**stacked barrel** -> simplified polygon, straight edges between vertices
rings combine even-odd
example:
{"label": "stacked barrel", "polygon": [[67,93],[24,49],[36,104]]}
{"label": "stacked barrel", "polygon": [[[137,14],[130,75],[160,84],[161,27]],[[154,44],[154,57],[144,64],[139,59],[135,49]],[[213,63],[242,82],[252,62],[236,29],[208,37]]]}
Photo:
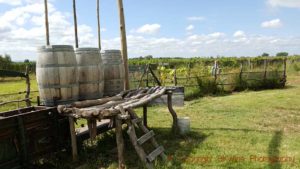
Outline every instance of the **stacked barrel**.
{"label": "stacked barrel", "polygon": [[44,46],[38,49],[37,68],[36,73],[37,81],[39,89],[40,98],[43,104],[47,106],[53,106],[59,104],[68,104],[78,100],[79,87],[78,82],[78,75],[77,64],[75,55],[74,50],[72,46],[60,45],[55,45],[51,46]]}
{"label": "stacked barrel", "polygon": [[116,94],[124,90],[124,81],[125,73],[123,61],[121,55],[121,51],[119,50],[105,50],[103,54],[102,53],[102,58],[104,66],[104,92],[105,96],[111,96]]}
{"label": "stacked barrel", "polygon": [[75,54],[76,52],[76,57],[78,69],[79,83],[79,99],[82,100],[97,99],[102,97],[103,96],[104,84],[104,74],[101,56],[98,48],[77,48]]}
{"label": "stacked barrel", "polygon": [[112,96],[124,90],[124,67],[120,50],[107,50],[102,54],[102,58],[98,48],[79,48],[74,51],[73,46],[61,45],[55,45],[51,46],[44,46],[38,49],[37,70],[37,79],[41,102],[47,106],[55,106],[59,104],[69,104],[78,100],[86,100],[97,99],[106,96]]}

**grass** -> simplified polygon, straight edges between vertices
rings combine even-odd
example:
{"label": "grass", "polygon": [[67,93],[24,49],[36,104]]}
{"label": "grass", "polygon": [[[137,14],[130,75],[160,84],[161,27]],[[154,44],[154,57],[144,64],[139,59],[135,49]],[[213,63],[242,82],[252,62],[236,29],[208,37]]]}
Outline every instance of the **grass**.
{"label": "grass", "polygon": [[[198,169],[202,168],[219,169],[236,168],[240,169],[257,168],[284,169],[284,168],[295,169],[300,169],[300,73],[288,77],[288,83],[286,89],[278,89],[259,91],[245,91],[222,96],[209,96],[186,102],[184,107],[179,107],[175,108],[179,116],[189,116],[191,119],[191,132],[185,136],[175,136],[171,134],[170,126],[172,121],[166,107],[151,107],[148,111],[149,116],[148,123],[151,129],[155,131],[156,135],[157,141],[164,146],[168,155],[168,159],[165,163],[160,161],[156,162],[156,168],[163,169],[169,168],[180,169]],[[95,144],[86,144],[80,155],[81,162],[77,163],[72,163],[70,157],[71,154],[67,153],[67,158],[60,157],[61,155],[55,155],[47,164],[53,168],[72,168],[80,166],[79,169],[108,168],[117,168],[117,154],[115,142],[114,131],[100,135]],[[125,145],[125,158],[127,168],[139,169],[143,167],[129,141],[128,137],[124,131]],[[282,157],[280,162],[276,162],[274,157]],[[5,85],[1,83],[0,94]],[[137,109],[138,113],[141,114],[142,109]],[[15,84],[15,82],[9,83],[7,84]]]}
{"label": "grass", "polygon": [[[24,99],[25,97],[25,92],[24,94],[5,96],[1,96],[1,95],[5,94],[21,92],[26,91],[26,83],[24,79],[22,78],[4,78],[6,79],[1,79],[0,84],[0,102],[4,102],[13,100],[17,100]],[[1,112],[19,108],[26,107],[25,101],[21,103],[10,103],[4,106],[0,106],[0,112]],[[30,78],[31,80],[31,91],[37,91],[37,83],[35,78],[33,74]],[[33,92],[30,96],[32,99],[32,104],[37,104],[36,98],[38,94]]]}

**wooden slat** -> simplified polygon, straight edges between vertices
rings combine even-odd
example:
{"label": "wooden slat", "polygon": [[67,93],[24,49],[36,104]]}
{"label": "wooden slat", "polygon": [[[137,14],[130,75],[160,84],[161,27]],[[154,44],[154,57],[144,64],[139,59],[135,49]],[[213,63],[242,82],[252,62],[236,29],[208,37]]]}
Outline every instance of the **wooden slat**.
{"label": "wooden slat", "polygon": [[151,131],[147,133],[141,137],[137,140],[138,144],[141,145],[143,144],[150,139],[155,135],[153,131],[151,129]]}
{"label": "wooden slat", "polygon": [[146,157],[149,162],[151,162],[155,160],[157,156],[164,152],[164,148],[161,146],[160,146],[152,152]]}

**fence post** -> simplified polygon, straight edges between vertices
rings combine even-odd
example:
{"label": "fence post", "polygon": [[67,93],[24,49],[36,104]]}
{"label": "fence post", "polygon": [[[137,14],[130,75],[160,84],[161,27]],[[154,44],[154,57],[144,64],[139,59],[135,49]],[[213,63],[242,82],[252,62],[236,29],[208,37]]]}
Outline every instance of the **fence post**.
{"label": "fence post", "polygon": [[176,67],[175,65],[174,72],[174,85],[177,86],[177,72]]}
{"label": "fence post", "polygon": [[148,63],[147,68],[147,70],[146,73],[147,71],[146,76],[146,87],[149,87],[149,69],[150,65]]}
{"label": "fence post", "polygon": [[239,76],[240,82],[242,82],[242,78],[243,68],[243,63],[242,62],[240,68],[240,72]]}
{"label": "fence post", "polygon": [[215,60],[214,65],[214,80],[216,84],[217,78],[218,66],[218,62],[219,61]]}
{"label": "fence post", "polygon": [[262,80],[266,80],[267,76],[267,59],[265,59],[264,62],[264,78],[263,76],[264,79]]}
{"label": "fence post", "polygon": [[287,59],[285,56],[284,60],[283,65],[284,63],[284,67],[283,78],[283,84],[284,82],[283,86],[285,86],[286,81],[287,77],[286,71],[288,70],[286,70],[287,66]]}
{"label": "fence post", "polygon": [[248,59],[249,70],[252,70],[251,58]]}
{"label": "fence post", "polygon": [[26,106],[29,107],[31,106],[31,102],[29,97],[30,95],[30,81],[29,72],[29,68],[30,67],[26,66],[26,74],[25,72],[26,78],[26,86],[27,86],[25,98],[26,102]]}

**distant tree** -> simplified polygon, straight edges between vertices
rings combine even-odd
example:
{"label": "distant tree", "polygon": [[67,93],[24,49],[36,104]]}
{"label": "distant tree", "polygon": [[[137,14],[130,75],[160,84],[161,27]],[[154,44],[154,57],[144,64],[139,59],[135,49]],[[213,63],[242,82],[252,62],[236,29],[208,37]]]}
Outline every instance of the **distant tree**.
{"label": "distant tree", "polygon": [[4,59],[9,63],[13,62],[12,61],[10,55],[6,54],[5,54],[4,58],[5,57]]}
{"label": "distant tree", "polygon": [[267,57],[271,56],[267,53],[264,53],[260,56]]}
{"label": "distant tree", "polygon": [[286,56],[290,55],[286,52],[280,52],[275,55],[277,56]]}
{"label": "distant tree", "polygon": [[152,59],[154,57],[152,55],[148,55],[143,58],[147,59]]}
{"label": "distant tree", "polygon": [[29,59],[25,59],[24,62],[25,63],[30,63]]}

